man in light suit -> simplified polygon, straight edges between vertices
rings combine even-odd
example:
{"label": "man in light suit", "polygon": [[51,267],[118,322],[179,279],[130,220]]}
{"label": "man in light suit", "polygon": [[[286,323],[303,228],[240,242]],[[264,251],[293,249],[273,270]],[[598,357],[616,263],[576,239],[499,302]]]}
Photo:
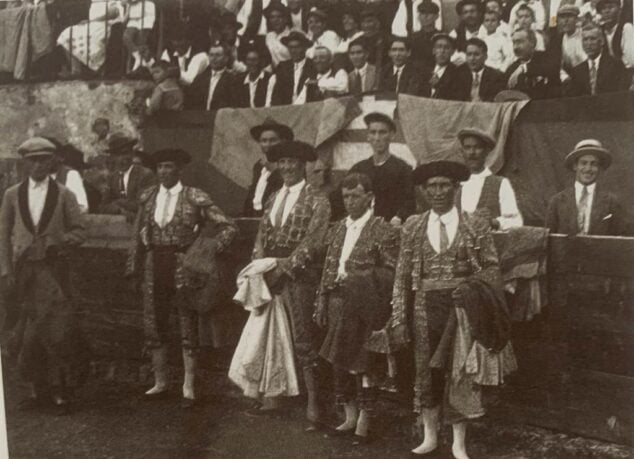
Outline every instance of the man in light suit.
{"label": "man in light suit", "polygon": [[37,408],[52,404],[58,414],[66,414],[72,389],[80,384],[87,375],[89,354],[76,323],[72,307],[67,298],[69,286],[68,253],[70,249],[82,243],[86,237],[85,226],[74,193],[48,176],[54,161],[55,144],[42,137],[35,137],[23,143],[18,150],[24,160],[28,178],[5,191],[0,212],[0,283],[4,295],[12,298],[16,322],[8,348],[17,352],[20,374],[31,387],[31,396],[22,402],[22,408]]}
{"label": "man in light suit", "polygon": [[549,204],[546,219],[546,226],[554,233],[590,235],[625,235],[624,215],[622,208],[616,196],[604,190],[597,182],[601,172],[610,166],[612,159],[610,152],[597,140],[587,139],[579,142],[571,153],[566,156],[565,161],[566,167],[575,172],[575,181],[574,185],[553,196]]}
{"label": "man in light suit", "polygon": [[359,96],[367,92],[375,91],[378,87],[377,68],[368,62],[369,55],[366,43],[362,36],[354,40],[349,44],[348,51],[349,58],[354,68],[348,73],[349,88],[349,92],[354,95]]}

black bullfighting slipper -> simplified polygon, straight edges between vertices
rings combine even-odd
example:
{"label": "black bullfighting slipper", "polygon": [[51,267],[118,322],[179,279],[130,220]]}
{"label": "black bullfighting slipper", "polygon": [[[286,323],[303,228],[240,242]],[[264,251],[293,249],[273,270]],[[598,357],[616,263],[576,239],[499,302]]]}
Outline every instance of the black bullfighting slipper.
{"label": "black bullfighting slipper", "polygon": [[415,458],[421,458],[430,459],[439,458],[441,457],[440,452],[440,448],[437,446],[434,450],[424,453],[421,454],[410,451],[410,457]]}

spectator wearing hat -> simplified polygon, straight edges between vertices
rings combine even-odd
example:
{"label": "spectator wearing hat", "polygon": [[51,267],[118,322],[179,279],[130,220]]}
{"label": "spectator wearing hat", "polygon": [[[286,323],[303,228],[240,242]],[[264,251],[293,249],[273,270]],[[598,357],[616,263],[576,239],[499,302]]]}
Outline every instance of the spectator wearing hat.
{"label": "spectator wearing hat", "polygon": [[582,41],[584,53],[588,58],[570,71],[570,84],[568,90],[568,95],[573,96],[593,95],[611,92],[627,91],[629,86],[629,79],[627,71],[623,63],[610,55],[605,48],[605,38],[599,25],[591,23],[584,26],[582,32]]}
{"label": "spectator wearing hat", "polygon": [[624,217],[624,212],[617,197],[605,190],[597,182],[603,171],[611,165],[613,155],[596,139],[587,139],[578,142],[573,150],[565,157],[565,167],[574,172],[575,178],[574,185],[561,191],[551,198],[546,215],[546,226],[552,233],[592,235],[607,235],[616,236],[625,234]]}
{"label": "spectator wearing hat", "polygon": [[[497,9],[493,10],[487,9],[484,14],[484,18],[483,25],[487,32],[487,34],[483,39],[487,46],[487,56],[486,65],[504,73],[515,59],[510,34],[505,32],[508,27],[507,23],[504,29],[500,14]],[[491,4],[499,5],[498,0],[491,0]]]}
{"label": "spectator wearing hat", "polygon": [[391,62],[391,66],[385,66],[380,76],[378,91],[400,94],[418,95],[421,91],[420,86],[420,76],[421,70],[410,61],[411,49],[408,38],[393,37],[389,50],[389,55]]}
{"label": "spectator wearing hat", "polygon": [[459,88],[460,100],[471,101],[481,101],[492,102],[497,94],[501,91],[505,89],[506,81],[503,73],[484,64],[488,58],[486,42],[478,38],[472,38],[467,41],[466,52],[466,65],[460,67],[459,70],[461,75],[460,82],[457,86]]}
{"label": "spectator wearing hat", "polygon": [[310,80],[316,80],[317,73],[312,59],[306,57],[306,50],[313,44],[302,32],[292,31],[287,36],[282,39],[282,43],[288,48],[291,59],[280,63],[275,70],[270,82],[272,89],[271,105],[298,105],[318,100],[321,98],[316,85],[307,85],[306,82]]}
{"label": "spectator wearing hat", "polygon": [[396,125],[390,117],[382,113],[374,112],[365,116],[364,120],[367,127],[367,138],[373,152],[372,156],[353,165],[350,171],[365,174],[372,180],[374,192],[374,214],[395,225],[401,224],[414,212],[416,207],[412,177],[412,168],[404,161],[398,158],[390,152],[390,145],[396,132]]}
{"label": "spectator wearing hat", "polygon": [[[237,13],[237,20],[241,25],[238,34],[246,40],[254,39],[258,36],[265,36],[271,28],[267,22],[268,17],[267,12],[271,5],[281,6],[286,10],[286,6],[279,0],[245,0]],[[290,23],[290,16],[288,20]]]}
{"label": "spectator wearing hat", "polygon": [[634,27],[631,22],[625,22],[621,20],[621,5],[620,0],[599,0],[597,3],[597,10],[603,20],[601,24],[606,38],[606,46],[607,50],[612,57],[622,60],[623,63],[631,72],[634,67]]}
{"label": "spectator wearing hat", "polygon": [[225,45],[220,42],[215,42],[210,46],[208,54],[209,62],[209,66],[206,70],[196,77],[194,81],[189,87],[185,89],[185,108],[189,110],[216,110],[232,106],[233,100],[232,88],[233,86],[233,76],[227,67],[231,58],[229,49]]}
{"label": "spectator wearing hat", "polygon": [[155,86],[150,97],[146,101],[146,115],[151,116],[163,112],[183,110],[184,102],[184,94],[182,89],[179,84],[176,76],[172,70],[171,64],[164,61],[158,61],[153,64],[150,70]]}
{"label": "spectator wearing hat", "polygon": [[265,43],[271,55],[272,63],[274,69],[279,63],[290,59],[290,54],[287,47],[282,43],[282,39],[288,36],[291,31],[290,26],[290,14],[287,7],[278,0],[272,0],[268,6],[264,11],[267,20],[268,30],[265,37]]}
{"label": "spectator wearing hat", "polygon": [[211,257],[204,264],[215,264],[215,256],[227,250],[237,231],[237,226],[213,202],[207,193],[197,188],[182,185],[180,173],[191,157],[186,151],[175,149],[163,149],[152,154],[151,161],[157,175],[159,184],[145,189],[139,196],[139,207],[134,226],[133,241],[126,267],[126,276],[138,275],[142,281],[142,296],[144,319],[145,348],[151,352],[154,386],[145,392],[146,400],[163,399],[168,393],[167,347],[170,340],[170,316],[174,310],[178,313],[184,373],[184,382],[182,388],[182,408],[189,408],[196,404],[196,397],[194,385],[197,366],[197,355],[202,344],[199,334],[201,315],[209,312],[209,306],[213,301],[196,302],[196,298],[212,274],[218,277],[221,273],[213,272],[196,262],[196,253],[192,253],[191,247],[207,247],[206,256]]}
{"label": "spectator wearing hat", "polygon": [[460,100],[466,97],[460,90],[460,76],[461,72],[456,65],[450,61],[455,52],[455,41],[450,35],[442,33],[435,35],[432,39],[432,51],[434,59],[433,63],[425,68],[422,76],[421,95],[427,97],[450,100]]}
{"label": "spectator wearing hat", "polygon": [[57,147],[53,159],[53,166],[50,174],[51,178],[68,189],[74,194],[80,209],[81,213],[87,213],[89,208],[86,190],[84,186],[83,180],[78,170],[69,167],[66,161],[67,155],[72,151],[77,149],[73,145],[69,144],[64,145],[57,143]]}
{"label": "spectator wearing hat", "polygon": [[[434,17],[425,17],[426,29],[435,29],[439,32],[442,28],[441,2],[437,0],[400,0],[399,5],[391,25],[391,32],[393,36],[408,37],[413,38],[413,35],[423,29],[423,19],[421,16],[421,6],[426,5],[423,9],[428,13],[432,13]],[[432,4],[436,6],[436,9],[429,8]]]}
{"label": "spectator wearing hat", "polygon": [[291,24],[291,29],[299,32],[308,33],[308,17],[310,9],[309,0],[287,0],[287,6],[288,6]]}
{"label": "spectator wearing hat", "polygon": [[[441,412],[444,422],[452,425],[453,439],[451,451],[454,458],[468,459],[466,441],[467,421],[485,415],[481,391],[482,376],[492,385],[501,384],[506,376],[517,367],[510,341],[510,323],[502,289],[498,255],[488,225],[477,216],[460,212],[454,203],[461,182],[469,178],[469,169],[462,164],[454,161],[435,161],[416,167],[413,180],[420,185],[432,209],[424,213],[411,216],[401,230],[401,244],[395,274],[391,317],[386,328],[372,335],[379,348],[382,338],[389,354],[411,343],[414,353],[415,374],[413,409],[422,419],[425,440],[412,451],[412,457],[435,457],[440,455],[438,437]],[[477,375],[467,375],[464,367],[456,366],[472,349],[472,345],[484,353],[478,356]],[[495,370],[491,374],[488,362],[494,362]],[[465,341],[465,330],[469,336]]]}
{"label": "spectator wearing hat", "polygon": [[246,51],[244,60],[246,71],[236,75],[234,91],[234,107],[245,107],[256,108],[270,106],[271,92],[269,86],[269,81],[272,75],[265,69],[268,57],[268,52],[257,47],[253,47]]}
{"label": "spectator wearing hat", "polygon": [[518,16],[517,15],[518,9],[524,5],[529,7],[534,12],[534,30],[540,31],[544,31],[547,25],[547,15],[543,4],[541,0],[520,0],[514,4],[510,11],[509,18],[509,26],[511,30],[515,30]]}
{"label": "spectator wearing hat", "polygon": [[462,185],[457,195],[457,204],[462,211],[469,213],[479,212],[490,222],[492,229],[505,230],[523,225],[523,220],[518,208],[514,191],[508,179],[500,176],[494,175],[486,165],[487,158],[496,144],[495,139],[484,131],[476,128],[464,128],[458,134],[458,139],[460,143],[462,155],[466,164],[470,171],[470,177]]}
{"label": "spectator wearing hat", "polygon": [[170,41],[169,47],[164,50],[161,56],[161,60],[168,62],[179,69],[179,81],[182,86],[190,86],[197,77],[209,67],[209,59],[205,50],[194,45],[191,38],[185,32],[180,32],[172,37]]}
{"label": "spectator wearing hat", "polygon": [[253,178],[248,190],[243,209],[243,215],[246,217],[261,217],[265,206],[270,196],[282,187],[282,179],[279,173],[275,168],[276,164],[268,160],[267,155],[268,151],[274,146],[284,141],[290,141],[294,139],[293,131],[287,126],[267,118],[262,124],[254,127],[250,130],[251,136],[255,142],[257,142],[264,157],[257,161],[253,167]]}
{"label": "spectator wearing hat", "polygon": [[[345,4],[343,7],[335,5],[330,16],[340,17],[340,23],[339,27],[340,33],[340,41],[335,52],[336,55],[346,56],[348,52],[350,44],[363,35],[360,26],[360,18],[358,10],[359,6],[355,4],[346,6]],[[344,62],[349,62],[344,59]]]}
{"label": "spectator wearing hat", "polygon": [[108,185],[105,189],[99,213],[107,214],[124,215],[128,221],[132,221],[138,208],[138,197],[143,190],[155,183],[155,176],[151,171],[142,166],[133,163],[134,151],[133,147],[137,144],[137,140],[126,136],[120,133],[113,133],[109,139],[107,152],[112,159],[113,171],[108,181]]}
{"label": "spectator wearing hat", "polygon": [[313,61],[317,72],[315,81],[307,81],[307,84],[316,84],[319,92],[322,98],[327,98],[347,94],[349,85],[347,72],[342,68],[336,69],[333,64],[333,57],[331,51],[327,48],[323,46],[319,46],[314,49]]}
{"label": "spectator wearing hat", "polygon": [[390,43],[386,35],[382,29],[382,16],[380,10],[375,6],[366,6],[361,12],[361,27],[369,55],[368,62],[376,66],[380,72],[384,65],[388,65],[389,59],[388,55]]}
{"label": "spectator wearing hat", "polygon": [[459,66],[463,63],[465,58],[464,54],[466,47],[466,42],[471,38],[476,38],[485,39],[487,32],[483,25],[483,20],[484,8],[482,3],[478,0],[460,0],[456,5],[456,11],[460,19],[458,26],[448,34],[455,40],[456,55],[452,57],[452,62]]}
{"label": "spectator wearing hat", "polygon": [[369,55],[365,39],[360,38],[351,42],[349,46],[348,53],[349,59],[352,64],[353,68],[348,75],[349,89],[350,93],[356,96],[360,96],[365,93],[375,91],[378,87],[378,81],[377,68],[368,62]]}
{"label": "spectator wearing hat", "polygon": [[507,89],[512,89],[523,92],[533,99],[559,98],[561,90],[559,64],[555,62],[544,52],[535,50],[537,41],[535,31],[528,29],[520,29],[513,32],[512,38],[514,51],[516,59],[507,70],[506,74],[507,82]]}
{"label": "spectator wearing hat", "polygon": [[307,57],[313,58],[314,52],[317,47],[325,47],[333,54],[336,52],[339,46],[341,39],[337,33],[332,30],[328,30],[326,29],[328,17],[325,11],[315,6],[313,6],[309,11],[307,16],[308,24],[308,29],[307,36],[312,41],[312,45],[306,52]]}
{"label": "spectator wearing hat", "polygon": [[[579,8],[574,5],[568,4],[562,4],[559,8],[557,14],[557,26],[550,35],[548,52],[556,62],[560,62],[561,69],[568,75],[573,68],[586,60],[587,57],[583,49],[581,28],[578,26],[579,12]],[[562,77],[562,81],[566,78]]]}
{"label": "spectator wearing hat", "polygon": [[423,65],[430,65],[433,59],[432,46],[432,37],[441,32],[436,25],[440,11],[439,5],[430,0],[421,1],[417,8],[418,16],[418,22],[420,26],[418,30],[409,35],[412,50],[411,54],[414,61],[419,62]]}
{"label": "spectator wearing hat", "polygon": [[504,20],[505,14],[505,8],[506,2],[503,2],[503,0],[486,0],[483,2],[484,8],[484,13],[491,12],[497,13],[498,20],[497,29],[493,31],[487,30],[489,34],[494,33],[492,32],[497,31],[501,34],[510,37],[511,31],[509,24]]}
{"label": "spectator wearing hat", "polygon": [[236,19],[236,15],[230,12],[225,12],[216,16],[215,26],[219,32],[219,40],[227,49],[229,56],[229,60],[227,67],[233,72],[239,73],[246,71],[246,67],[243,61],[246,48],[255,46],[255,41],[258,37],[250,39],[254,41],[250,44],[248,39],[244,39],[238,35],[238,31],[243,25]]}
{"label": "spectator wearing hat", "polygon": [[[319,344],[312,321],[320,271],[315,255],[323,246],[330,219],[331,209],[327,198],[306,182],[306,163],[317,158],[314,149],[305,143],[296,141],[285,141],[272,147],[267,153],[267,159],[276,164],[284,185],[266,203],[256,238],[252,266],[266,265],[266,270],[260,272],[274,297],[273,301],[282,303],[291,324],[293,355],[283,360],[293,359],[302,372],[307,396],[306,417],[312,423],[319,421],[318,391],[315,371],[318,360]],[[262,407],[252,410],[252,414],[266,414],[277,409],[277,399],[265,397]]]}
{"label": "spectator wearing hat", "polygon": [[86,227],[74,194],[68,189],[49,177],[57,148],[53,143],[43,137],[34,137],[21,144],[18,150],[24,164],[27,178],[6,190],[0,209],[0,286],[5,296],[14,298],[9,306],[17,309],[14,315],[18,322],[4,325],[7,329],[13,327],[13,335],[20,338],[9,342],[6,350],[16,353],[19,374],[30,387],[30,396],[21,402],[22,407],[46,409],[53,406],[57,414],[67,414],[72,391],[84,381],[88,374],[89,353],[88,348],[79,331],[72,305],[66,295],[70,286],[69,253],[86,240]]}

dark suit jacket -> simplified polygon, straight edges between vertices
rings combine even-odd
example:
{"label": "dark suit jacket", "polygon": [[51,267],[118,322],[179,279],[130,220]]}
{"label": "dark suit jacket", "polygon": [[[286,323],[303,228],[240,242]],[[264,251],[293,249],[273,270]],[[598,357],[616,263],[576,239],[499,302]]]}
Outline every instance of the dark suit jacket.
{"label": "dark suit jacket", "polygon": [[[624,235],[626,231],[624,212],[616,196],[601,189],[597,184],[591,205],[589,235]],[[578,234],[577,209],[574,185],[553,196],[549,204],[546,219],[546,225],[552,233],[573,234]]]}
{"label": "dark suit jacket", "polygon": [[156,177],[152,171],[142,166],[136,164],[132,166],[128,182],[127,190],[124,194],[120,188],[118,174],[112,174],[108,180],[108,186],[104,193],[99,213],[108,214],[123,214],[129,219],[133,218],[138,208],[138,199],[142,191],[156,183]]}
{"label": "dark suit jacket", "polygon": [[402,69],[397,92],[397,80],[394,74],[394,66],[390,64],[385,66],[381,72],[378,87],[378,91],[400,93],[414,95],[418,95],[421,90],[421,68],[411,63],[406,63]]}
{"label": "dark suit jacket", "polygon": [[[506,81],[504,74],[498,70],[485,66],[482,73],[479,89],[480,100],[489,102],[493,101],[494,97],[501,91],[505,89]],[[471,101],[471,87],[473,80],[473,74],[467,65],[463,65],[459,67],[460,75],[460,82],[458,85],[459,88],[460,100]]]}
{"label": "dark suit jacket", "polygon": [[[253,207],[253,200],[258,181],[260,177],[260,174],[263,168],[263,164],[259,161],[253,165],[253,177],[250,187],[249,185],[247,196],[243,208],[243,216],[248,217],[260,217],[264,211],[256,211]],[[264,192],[262,202],[263,208],[271,195],[282,187],[283,181],[278,171],[274,170],[269,177]]]}
{"label": "dark suit jacket", "polygon": [[[206,70],[196,77],[190,86],[185,89],[185,108],[188,110],[207,110],[206,106],[209,93],[209,89],[211,77],[211,69],[209,66]],[[215,86],[213,97],[209,109],[216,110],[232,106],[233,98],[232,94],[233,82],[233,76],[226,69]]]}
{"label": "dark suit jacket", "polygon": [[348,73],[349,88],[349,92],[354,95],[358,95],[367,92],[376,91],[378,87],[378,83],[377,70],[375,66],[369,63],[367,66],[365,75],[362,83],[362,87],[357,87],[356,82],[354,77],[355,69]]}
{"label": "dark suit jacket", "polygon": [[[515,89],[524,92],[532,99],[537,99],[556,98],[560,96],[561,90],[559,63],[554,61],[552,57],[541,51],[535,51],[533,56],[527,66],[527,72],[519,77],[516,87],[507,89]],[[505,76],[508,85],[509,78],[522,63],[517,59],[507,70]]]}
{"label": "dark suit jacket", "polygon": [[[249,83],[245,84],[246,73],[242,73],[235,76],[233,93],[234,97],[233,107],[243,108],[250,107],[250,96]],[[268,92],[268,88],[269,80],[271,75],[265,71],[262,78],[257,82],[254,101],[255,107],[264,107],[265,105]]]}
{"label": "dark suit jacket", "polygon": [[431,33],[420,31],[412,33],[410,37],[411,53],[412,59],[418,62],[425,66],[433,64],[432,45],[431,38],[441,31],[435,30]]}
{"label": "dark suit jacket", "polygon": [[[288,105],[292,104],[294,84],[294,63],[290,60],[279,63],[275,71],[276,81],[272,95],[272,105]],[[298,94],[301,92],[307,79],[316,79],[317,72],[311,59],[306,58],[298,86]],[[321,98],[317,85],[312,85],[307,88],[306,101],[309,102],[320,100]]]}
{"label": "dark suit jacket", "polygon": [[[628,73],[622,61],[615,59],[607,53],[601,53],[597,74],[596,93],[602,93],[624,91],[628,90],[629,84]],[[571,78],[569,92],[569,96],[578,96],[591,95],[589,63],[587,60],[572,69],[570,74]]]}
{"label": "dark suit jacket", "polygon": [[465,100],[469,97],[461,89],[461,71],[454,64],[449,63],[438,83],[437,83],[434,95],[431,94],[431,87],[429,82],[434,72],[435,64],[433,63],[424,69],[422,77],[421,89],[418,94],[424,97],[432,97],[437,99],[456,100]]}

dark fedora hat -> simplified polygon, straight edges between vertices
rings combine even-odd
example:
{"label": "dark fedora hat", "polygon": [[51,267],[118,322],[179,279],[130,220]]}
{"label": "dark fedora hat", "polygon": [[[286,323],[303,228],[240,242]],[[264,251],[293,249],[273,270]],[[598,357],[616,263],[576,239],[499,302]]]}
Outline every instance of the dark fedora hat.
{"label": "dark fedora hat", "polygon": [[459,182],[466,181],[470,176],[470,172],[466,165],[454,161],[442,160],[434,161],[418,166],[413,173],[413,179],[415,184],[425,184],[428,179],[435,177],[447,177]]}
{"label": "dark fedora hat", "polygon": [[138,143],[137,139],[127,136],[122,133],[113,133],[108,140],[108,147],[106,150],[106,152],[112,155],[132,153],[132,147]]}
{"label": "dark fedora hat", "polygon": [[273,12],[276,11],[281,13],[284,15],[289,15],[290,11],[287,6],[282,3],[278,0],[272,0],[269,4],[264,10],[263,12],[266,18],[267,17]]}
{"label": "dark fedora hat", "polygon": [[182,166],[189,163],[191,161],[191,157],[189,153],[181,149],[175,148],[167,148],[165,149],[157,150],[149,157],[149,161],[152,166],[155,167],[160,163],[165,162],[174,162]]}
{"label": "dark fedora hat", "polygon": [[297,31],[291,31],[287,36],[282,38],[281,41],[283,45],[288,47],[290,42],[295,41],[299,41],[304,47],[309,48],[314,44],[310,40],[304,33]]}
{"label": "dark fedora hat", "polygon": [[60,150],[63,160],[64,164],[74,169],[79,170],[84,170],[90,166],[85,162],[84,157],[84,153],[72,144],[65,144]]}
{"label": "dark fedora hat", "polygon": [[266,131],[273,131],[277,133],[282,140],[290,141],[294,139],[294,135],[292,130],[289,126],[279,123],[271,118],[266,118],[262,124],[255,126],[250,129],[250,134],[254,140],[258,141],[262,133]]}
{"label": "dark fedora hat", "polygon": [[418,13],[423,14],[439,14],[440,10],[439,6],[431,0],[424,0],[417,6]]}
{"label": "dark fedora hat", "polygon": [[581,156],[588,155],[593,155],[597,157],[600,163],[600,166],[604,169],[608,168],[611,164],[612,160],[612,154],[602,145],[600,141],[593,139],[586,139],[577,143],[574,148],[565,158],[565,164],[567,168],[572,170],[574,165]]}
{"label": "dark fedora hat", "polygon": [[396,131],[396,125],[392,118],[384,113],[378,112],[372,112],[364,116],[364,121],[367,127],[371,123],[376,122],[380,122],[384,123],[389,126],[392,131]]}
{"label": "dark fedora hat", "polygon": [[317,159],[316,153],[313,147],[304,142],[292,140],[293,141],[287,141],[274,145],[266,154],[268,161],[275,162],[283,158],[296,158],[306,162],[311,162]]}

